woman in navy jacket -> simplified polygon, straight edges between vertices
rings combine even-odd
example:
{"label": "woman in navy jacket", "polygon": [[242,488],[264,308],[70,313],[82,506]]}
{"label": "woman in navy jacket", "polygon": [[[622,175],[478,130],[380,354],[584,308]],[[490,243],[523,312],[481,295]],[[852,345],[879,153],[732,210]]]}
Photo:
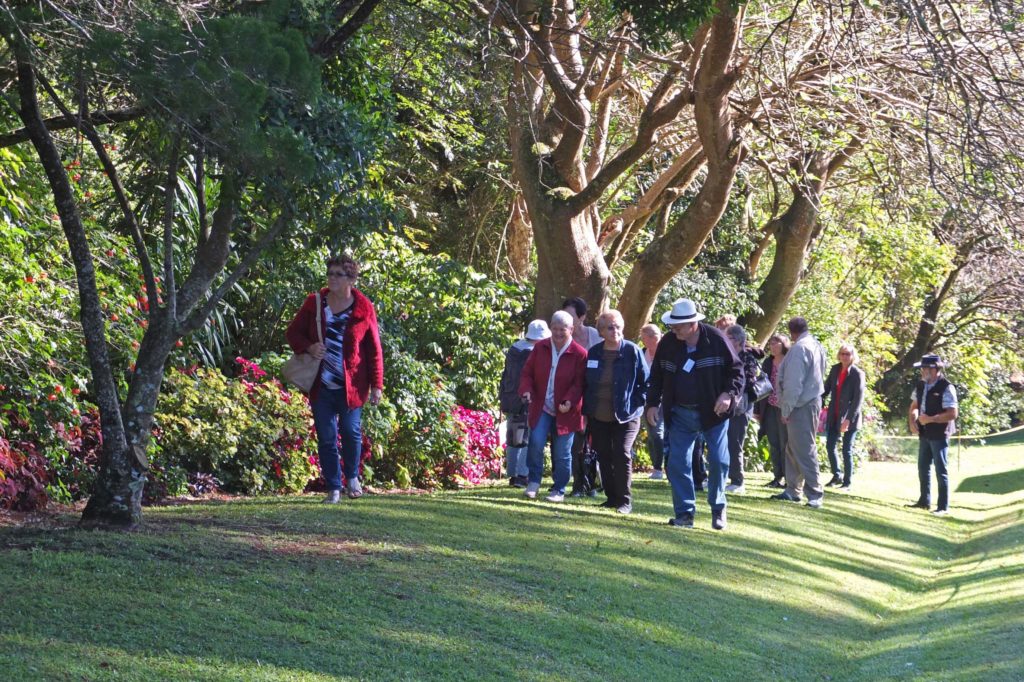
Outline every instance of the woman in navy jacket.
{"label": "woman in navy jacket", "polygon": [[616,509],[619,513],[626,514],[632,512],[631,481],[632,466],[631,456],[633,443],[637,435],[646,398],[647,369],[642,350],[633,343],[623,338],[624,319],[617,310],[609,310],[598,317],[597,326],[604,343],[593,346],[588,353],[583,409],[588,421],[588,428],[592,445],[597,452],[602,482],[607,499],[602,506]]}

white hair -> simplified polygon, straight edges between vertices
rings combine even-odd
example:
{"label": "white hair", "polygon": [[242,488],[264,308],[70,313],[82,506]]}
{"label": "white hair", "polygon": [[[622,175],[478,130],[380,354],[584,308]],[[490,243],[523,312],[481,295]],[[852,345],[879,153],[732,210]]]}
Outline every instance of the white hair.
{"label": "white hair", "polygon": [[569,313],[563,310],[558,310],[552,316],[551,321],[551,325],[560,324],[567,327],[573,327],[573,318]]}

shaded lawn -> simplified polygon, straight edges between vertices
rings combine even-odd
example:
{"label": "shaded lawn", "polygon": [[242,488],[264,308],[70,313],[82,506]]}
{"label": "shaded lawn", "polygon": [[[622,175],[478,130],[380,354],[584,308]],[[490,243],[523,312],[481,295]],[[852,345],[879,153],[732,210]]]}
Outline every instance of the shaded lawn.
{"label": "shaded lawn", "polygon": [[[729,531],[715,534],[703,502],[693,532],[663,526],[672,508],[665,482],[638,480],[634,515],[625,518],[597,508],[592,500],[556,505],[526,501],[516,490],[491,488],[416,497],[370,496],[330,508],[309,496],[148,509],[146,530],[128,535],[87,532],[71,528],[72,516],[52,525],[0,529],[0,667],[8,679],[100,680],[109,679],[301,680],[368,679],[676,680],[827,679],[1024,679],[1024,499],[1011,493],[953,492],[953,516],[942,519],[900,506],[917,493],[914,464],[865,465],[852,494],[828,494],[824,511],[769,500],[754,476],[747,496],[731,498]],[[959,481],[1024,468],[1024,448],[989,447],[962,458]]]}

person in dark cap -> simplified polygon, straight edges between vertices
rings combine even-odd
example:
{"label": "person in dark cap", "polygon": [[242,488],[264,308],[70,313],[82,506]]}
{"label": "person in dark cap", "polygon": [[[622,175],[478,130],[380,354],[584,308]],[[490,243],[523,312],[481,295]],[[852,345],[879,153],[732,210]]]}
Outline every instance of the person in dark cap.
{"label": "person in dark cap", "polygon": [[920,369],[921,380],[917,382],[912,394],[908,417],[910,432],[919,436],[918,468],[920,489],[919,500],[907,506],[929,509],[931,500],[930,474],[933,463],[935,468],[938,492],[937,504],[932,514],[945,515],[948,510],[948,480],[947,459],[949,438],[955,431],[955,420],[959,414],[956,389],[942,374],[944,363],[938,355],[928,354],[913,366]]}

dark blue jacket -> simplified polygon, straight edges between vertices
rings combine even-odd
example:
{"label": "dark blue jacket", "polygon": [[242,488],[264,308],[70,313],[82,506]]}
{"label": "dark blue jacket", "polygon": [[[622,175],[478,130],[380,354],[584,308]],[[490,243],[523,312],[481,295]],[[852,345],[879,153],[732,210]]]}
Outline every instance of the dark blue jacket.
{"label": "dark blue jacket", "polygon": [[[613,393],[614,413],[618,423],[624,423],[638,418],[642,415],[646,398],[647,371],[643,352],[636,344],[623,339],[613,369]],[[584,415],[592,417],[596,407],[598,382],[604,367],[604,344],[600,343],[592,347],[588,353],[583,408]]]}

